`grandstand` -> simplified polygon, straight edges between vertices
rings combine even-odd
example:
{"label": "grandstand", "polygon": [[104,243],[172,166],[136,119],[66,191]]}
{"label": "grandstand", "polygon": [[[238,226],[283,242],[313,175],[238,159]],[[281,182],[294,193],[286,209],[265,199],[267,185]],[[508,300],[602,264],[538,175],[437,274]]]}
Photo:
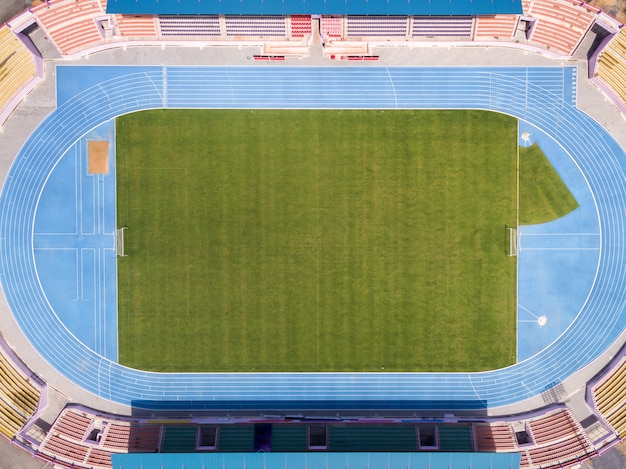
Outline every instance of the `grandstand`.
{"label": "grandstand", "polygon": [[592,388],[593,403],[597,411],[616,433],[622,439],[626,438],[626,360],[622,360],[611,370]]}
{"label": "grandstand", "polygon": [[41,64],[40,57],[31,52],[28,48],[8,26],[1,26],[0,31],[0,125],[3,123],[11,109],[38,81],[40,77]]}
{"label": "grandstand", "polygon": [[553,49],[564,55],[571,55],[579,44],[593,23],[598,12],[584,3],[573,3],[567,0],[562,2],[557,1],[533,0],[524,2],[524,11],[526,15],[534,19],[529,36],[530,41],[545,45],[549,49]]}
{"label": "grandstand", "polygon": [[9,358],[9,354],[3,349],[4,344],[0,340],[0,434],[12,440],[35,415],[39,409],[42,392],[42,385],[32,376],[26,375],[18,363]]}
{"label": "grandstand", "polygon": [[[590,356],[565,381],[533,383],[544,391],[512,405],[473,407],[461,401],[430,403],[398,408],[367,407],[370,396],[359,395],[350,409],[326,409],[318,402],[296,402],[291,409],[243,407],[240,400],[230,408],[213,408],[209,399],[196,408],[183,395],[172,401],[160,401],[152,396],[134,406],[118,405],[114,400],[134,383],[111,382],[107,370],[114,366],[103,359],[92,363],[86,360],[71,378],[59,375],[57,369],[34,358],[34,349],[22,337],[23,331],[3,319],[1,329],[8,344],[0,345],[0,433],[30,457],[34,456],[57,467],[112,468],[115,456],[124,454],[205,452],[246,453],[262,450],[276,452],[381,452],[494,453],[520,456],[520,467],[529,469],[571,467],[609,451],[626,438],[626,362],[623,358],[624,328],[620,320],[620,298],[617,293],[606,315],[614,333],[605,349],[588,352]],[[50,0],[17,15],[0,29],[0,144],[5,148],[4,161],[13,161],[26,138],[13,137],[16,128],[34,128],[47,115],[38,115],[29,125],[23,122],[29,93],[35,97],[44,77],[42,56],[37,48],[49,44],[62,58],[48,57],[48,66],[70,64],[92,54],[154,46],[246,49],[238,65],[250,65],[248,50],[260,57],[257,67],[282,67],[285,61],[352,67],[348,59],[380,58],[386,75],[395,64],[387,51],[403,51],[416,62],[427,48],[503,46],[513,51],[531,52],[548,63],[554,59],[590,67],[595,102],[605,95],[626,114],[626,28],[604,13],[581,2],[565,0],[530,0],[507,2],[506,8],[468,10],[470,2],[459,2],[457,10],[395,11],[399,2],[390,2],[389,11],[364,10],[364,3],[352,2],[350,11],[329,9],[306,1],[292,11],[271,11],[277,3],[268,0],[261,16],[254,2],[236,2],[227,8],[185,15],[169,9],[173,2],[154,2],[148,11],[136,11],[150,3],[118,0]],[[98,110],[122,107],[150,101],[144,107],[158,107],[172,95],[145,96],[141,91],[151,89],[147,82],[129,82]],[[595,164],[621,179],[625,161],[609,159],[620,152],[593,134],[581,137],[600,148]],[[495,97],[515,95],[514,80],[498,85],[495,75],[490,83]],[[580,131],[581,127],[564,112],[553,128]],[[84,387],[95,368],[98,388],[78,391],[64,383],[70,379]],[[22,229],[3,217],[2,250],[6,249],[6,239]],[[167,68],[158,66],[147,74],[152,83],[170,80]],[[37,173],[29,160],[25,165],[29,186],[49,175]],[[55,142],[66,138],[64,121],[49,131]],[[5,193],[1,209],[4,215],[22,202],[19,198],[7,202]],[[2,265],[3,291],[12,280],[7,264]],[[550,362],[531,371],[538,375],[546,369],[560,369],[560,363]],[[555,109],[569,105],[545,98],[541,104]],[[478,397],[484,382],[482,377],[470,380]],[[609,272],[621,270],[620,258],[601,260],[614,263]],[[42,316],[27,326],[46,327],[47,318]],[[4,182],[7,192],[13,188],[15,171]],[[515,366],[508,377],[503,370],[502,386],[514,379]],[[606,245],[610,245],[613,226],[607,223]],[[576,343],[595,340],[595,331],[588,337],[577,337]],[[505,112],[513,97],[497,103]],[[420,385],[413,377],[407,377],[407,386]],[[263,378],[251,376],[252,382],[261,387]],[[48,391],[62,404],[48,402]],[[189,379],[189,395],[194,391],[195,380]],[[79,102],[76,112],[87,112]],[[9,299],[9,308],[20,307]],[[587,403],[580,397],[586,388]],[[601,291],[610,298],[615,291]]]}
{"label": "grandstand", "polygon": [[[592,443],[580,424],[569,410],[562,407],[550,408],[529,417],[512,416],[510,421],[460,423],[444,423],[420,419],[410,424],[397,419],[362,420],[351,424],[341,420],[309,421],[296,417],[286,421],[275,419],[266,420],[238,418],[224,419],[202,419],[197,423],[182,420],[157,422],[102,415],[83,407],[67,407],[60,414],[39,449],[38,456],[46,460],[70,464],[80,467],[110,467],[111,455],[131,453],[177,453],[210,450],[228,453],[257,452],[262,444],[264,451],[279,452],[302,452],[323,450],[333,452],[418,452],[423,450],[466,453],[473,452],[521,453],[521,468],[562,467],[585,460],[595,453]],[[513,427],[522,428],[529,441],[520,443]]]}
{"label": "grandstand", "polygon": [[626,77],[626,29],[621,29],[619,33],[613,35],[609,43],[602,50],[599,54],[595,71],[597,77],[608,86],[613,93],[615,97],[622,105],[626,104],[626,83],[623,78]]}
{"label": "grandstand", "polygon": [[[382,42],[405,43],[432,41],[487,41],[514,42],[540,48],[564,57],[572,55],[601,13],[584,3],[566,0],[531,0],[499,6],[499,14],[494,14],[488,10],[481,14],[476,12],[476,8],[459,4],[457,16],[450,13],[438,16],[434,10],[425,15],[411,13],[411,6],[402,14],[385,11],[378,15],[369,10],[367,15],[358,14],[359,5],[353,4],[355,14],[345,14],[345,10],[324,6],[322,15],[300,14],[270,14],[271,5],[265,4],[263,16],[242,13],[240,6],[228,1],[220,10],[198,16],[168,10],[168,2],[154,3],[152,13],[136,12],[150,2],[141,3],[118,1],[54,0],[34,7],[15,24],[17,30],[34,22],[42,29],[53,46],[62,55],[75,56],[128,42],[153,43],[195,41],[229,44],[244,41],[263,45],[265,50],[275,50],[278,45],[286,50],[288,55],[310,55],[309,44],[318,36],[328,45],[327,56],[357,47],[355,42],[365,45],[365,56],[372,45]],[[517,9],[517,12],[503,11],[504,7]],[[256,9],[249,5],[250,13]],[[390,7],[398,7],[394,1]]]}
{"label": "grandstand", "polygon": [[73,0],[58,0],[47,3],[43,3],[33,10],[36,14],[36,18],[40,26],[62,54],[68,55],[76,51],[81,50],[98,43],[111,34],[111,25],[108,18],[98,19],[104,12],[99,0],[77,2]]}

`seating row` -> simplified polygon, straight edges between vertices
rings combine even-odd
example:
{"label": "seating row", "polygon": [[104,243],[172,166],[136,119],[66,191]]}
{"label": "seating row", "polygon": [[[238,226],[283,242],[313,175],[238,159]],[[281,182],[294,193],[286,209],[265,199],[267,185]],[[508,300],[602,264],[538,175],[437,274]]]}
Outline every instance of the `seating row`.
{"label": "seating row", "polygon": [[413,17],[412,34],[413,37],[448,37],[471,38],[472,33],[473,21],[472,17]]}
{"label": "seating row", "polygon": [[300,37],[304,37],[312,33],[311,16],[309,15],[290,15],[290,22],[291,32],[290,36],[296,38]]}
{"label": "seating row", "polygon": [[320,31],[323,37],[330,38],[339,38],[343,37],[343,28],[344,20],[342,17],[332,16],[323,16],[320,20]]}
{"label": "seating row", "polygon": [[105,12],[99,0],[57,0],[42,4],[32,10],[36,15],[37,21],[62,54],[68,55],[81,50],[91,45],[102,41],[103,35],[99,29],[99,23],[95,20],[100,14],[104,16]]}
{"label": "seating row", "polygon": [[160,450],[163,428],[161,424],[155,425],[143,424],[136,421],[105,417],[79,409],[70,407],[62,411],[49,431],[37,451],[37,455],[46,460],[53,461],[57,464],[68,466],[93,467],[111,467],[111,453],[146,452],[154,452]]}
{"label": "seating row", "polygon": [[282,16],[225,16],[225,23],[226,35],[233,37],[242,36],[265,37],[287,37],[286,18]]}
{"label": "seating row", "polygon": [[605,50],[599,57],[596,72],[596,76],[602,79],[605,83],[611,87],[616,96],[620,99],[622,103],[626,103],[626,64],[613,51]]}
{"label": "seating row", "polygon": [[[620,439],[626,438],[626,358],[611,372],[607,378],[595,386],[592,391],[594,403],[598,411],[614,430]],[[620,71],[621,75],[615,81],[621,85],[621,91],[622,99],[626,99],[626,82],[623,77],[626,77],[626,65],[622,61]]]}
{"label": "seating row", "polygon": [[[626,104],[626,28],[622,28],[619,33],[614,36],[606,47],[599,54],[595,73],[602,81],[612,88],[616,96],[621,100],[622,104]],[[600,412],[605,413],[606,409]]]}
{"label": "seating row", "polygon": [[393,36],[406,37],[407,33],[408,17],[404,17],[398,16],[394,17],[384,16],[347,16],[347,37],[365,37],[370,36],[393,37]]}
{"label": "seating row", "polygon": [[521,468],[555,468],[570,467],[575,464],[583,461],[593,456],[596,453],[583,436],[579,435],[575,435],[569,439],[545,446],[521,450],[522,455]]}
{"label": "seating row", "polygon": [[213,37],[221,35],[219,16],[213,15],[212,16],[194,17],[182,17],[160,16],[159,19],[160,30],[163,37],[205,36],[209,36]]}
{"label": "seating row", "polygon": [[530,41],[544,45],[566,55],[571,55],[575,50],[595,20],[596,13],[576,3],[572,3],[567,0],[533,0],[524,4],[524,11],[526,15],[536,19],[529,37]]}
{"label": "seating row", "polygon": [[473,427],[476,446],[477,451],[494,452],[511,452],[517,450],[518,446],[516,442],[512,425],[501,423],[496,424],[477,424]]}
{"label": "seating row", "polygon": [[91,429],[94,421],[93,419],[79,413],[66,410],[62,412],[57,421],[55,431],[77,441],[83,441],[86,437],[87,432]]}
{"label": "seating row", "polygon": [[31,383],[27,377],[23,376],[11,362],[0,351],[0,433],[9,438],[12,439],[36,412],[41,394],[41,390]]}
{"label": "seating row", "polygon": [[523,429],[516,434],[512,425],[506,422],[473,424],[474,438],[477,451],[496,452],[518,452],[522,455],[521,467],[527,469],[561,467],[588,459],[595,454],[595,450],[584,430],[568,408],[560,408],[548,412],[541,416],[530,419],[524,422]]}
{"label": "seating row", "polygon": [[68,467],[103,468],[111,468],[111,452],[94,447],[78,444],[52,435],[44,440],[36,455],[45,460],[50,461],[57,465]]}
{"label": "seating row", "polygon": [[37,72],[34,57],[6,25],[0,28],[0,112],[6,107],[13,96],[14,96],[37,76]]}
{"label": "seating row", "polygon": [[497,15],[493,16],[477,17],[476,22],[475,39],[485,39],[489,38],[504,39],[510,40],[514,37],[518,19],[517,15]]}
{"label": "seating row", "polygon": [[569,410],[564,409],[554,413],[552,413],[538,419],[530,421],[528,426],[535,444],[539,446],[550,443],[573,437],[582,431],[577,425],[573,416]]}
{"label": "seating row", "polygon": [[151,16],[116,15],[116,21],[119,33],[122,37],[129,38],[157,38],[157,32],[155,22],[155,17]]}
{"label": "seating row", "polygon": [[114,448],[123,449],[128,452],[153,452],[159,450],[162,428],[160,425],[142,425],[137,423],[122,422],[110,423],[102,435],[102,447],[113,449]]}

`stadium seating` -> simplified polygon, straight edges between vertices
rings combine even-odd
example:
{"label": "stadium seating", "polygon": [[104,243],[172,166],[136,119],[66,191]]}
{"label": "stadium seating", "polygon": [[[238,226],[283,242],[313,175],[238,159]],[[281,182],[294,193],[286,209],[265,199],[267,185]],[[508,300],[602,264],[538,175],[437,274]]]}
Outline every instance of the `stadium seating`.
{"label": "stadium seating", "polygon": [[99,31],[99,24],[95,19],[100,15],[104,15],[105,11],[101,4],[98,0],[54,0],[33,9],[38,22],[51,40],[62,54],[68,55],[99,43],[103,41],[104,31]]}
{"label": "stadium seating", "polygon": [[87,466],[87,461],[91,459],[91,464],[96,465],[98,461],[105,460],[102,450],[91,457],[92,446],[84,442],[94,425],[94,416],[68,409],[64,409],[61,413],[43,441],[38,450],[38,454],[49,460],[59,461],[63,464],[78,464]]}
{"label": "stadium seating", "polygon": [[614,430],[621,439],[626,438],[626,359],[611,372],[607,378],[595,386],[592,391],[594,403],[598,411]]}
{"label": "stadium seating", "polygon": [[111,467],[111,453],[97,448],[91,448],[88,455],[87,461],[87,465],[90,466],[106,467],[107,468]]}
{"label": "stadium seating", "polygon": [[[112,416],[101,416],[79,408],[66,408],[60,414],[37,450],[37,455],[43,459],[67,466],[94,467],[111,467],[111,453],[146,452],[155,452],[161,448],[161,436],[164,426],[126,420]],[[188,441],[181,443],[180,428],[173,425],[168,432],[170,436],[168,444],[163,443],[163,448],[194,450],[197,427],[186,428],[186,437]]]}
{"label": "stadium seating", "polygon": [[312,33],[311,16],[309,15],[290,15],[290,36],[293,38],[299,38],[304,37]]}
{"label": "stadium seating", "polygon": [[516,422],[524,424],[525,431],[528,435],[528,442],[522,442],[518,443],[512,425],[506,422],[489,423],[478,423],[473,425],[475,443],[477,451],[518,452],[522,455],[521,468],[532,468],[566,467],[590,458],[595,452],[592,444],[584,430],[569,409],[563,408],[547,410],[544,415]]}
{"label": "stadium seating", "polygon": [[474,438],[477,451],[487,451],[485,452],[501,451],[508,452],[517,450],[517,446],[513,429],[510,424],[502,423],[497,424],[478,424],[474,425]]}
{"label": "stadium seating", "polygon": [[412,23],[412,36],[424,38],[445,38],[470,39],[472,34],[473,21],[472,17],[452,17],[414,17]]}
{"label": "stadium seating", "polygon": [[182,17],[178,16],[160,16],[158,18],[161,34],[163,38],[178,37],[219,37],[221,33],[219,16],[215,15]]}
{"label": "stadium seating", "polygon": [[231,37],[276,37],[287,38],[286,18],[281,16],[231,16],[227,15],[225,18],[226,36]]}
{"label": "stadium seating", "polygon": [[566,439],[575,435],[579,431],[573,417],[570,412],[564,409],[555,413],[552,413],[544,417],[529,422],[529,427],[535,444],[541,445],[562,439]]}
{"label": "stadium seating", "polygon": [[574,435],[571,438],[540,447],[527,449],[522,451],[522,468],[528,467],[529,468],[564,467],[564,465],[573,465],[589,458],[593,454],[593,450],[586,439],[580,435]]}
{"label": "stadium seating", "polygon": [[86,438],[86,434],[93,424],[94,419],[78,413],[70,411],[64,411],[59,418],[56,425],[56,430],[71,439],[78,441],[82,441]]}
{"label": "stadium seating", "polygon": [[474,450],[472,440],[471,427],[467,426],[447,425],[439,426],[439,449],[442,451],[454,451],[471,452]]}
{"label": "stadium seating", "polygon": [[6,107],[11,99],[25,86],[37,76],[37,71],[33,56],[17,37],[13,33],[6,25],[0,28],[0,112]]}
{"label": "stadium seating", "polygon": [[157,39],[157,32],[155,24],[155,17],[149,16],[116,15],[116,21],[119,34],[124,38],[137,39],[142,38]]}
{"label": "stadium seating", "polygon": [[515,29],[519,18],[515,15],[498,15],[494,16],[476,17],[476,27],[474,37],[475,40],[481,40],[496,39],[511,40],[515,33]]}
{"label": "stadium seating", "polygon": [[560,409],[529,421],[527,427],[534,442],[532,446],[521,448],[522,460],[521,468],[545,467],[561,467],[566,464],[573,464],[587,459],[594,454],[594,449],[586,434],[569,409]]}
{"label": "stadium seating", "polygon": [[0,352],[0,433],[9,438],[12,439],[36,412],[38,407],[41,394],[40,390],[18,371],[5,355]]}
{"label": "stadium seating", "polygon": [[110,422],[103,434],[101,441],[102,447],[113,450],[133,452],[153,452],[159,450],[162,429],[160,425],[139,425],[141,424],[122,421]]}
{"label": "stadium seating", "polygon": [[[202,424],[175,422],[170,423],[131,420],[110,415],[96,414],[81,408],[70,407],[62,411],[39,448],[38,455],[44,459],[66,466],[91,467],[110,467],[111,454],[133,452],[193,452],[197,450]],[[529,438],[528,443],[518,445],[511,422],[445,423],[425,424],[432,427],[435,437],[432,445],[442,452],[457,451],[519,452],[522,456],[522,468],[528,469],[558,467],[582,461],[594,454],[594,449],[586,434],[570,410],[560,407],[526,420],[519,416],[512,418],[518,424],[523,423]],[[308,433],[311,427],[325,427],[328,436],[325,449],[329,451],[418,451],[418,429],[422,424],[400,424],[362,423],[358,422],[316,423],[311,424],[278,422],[264,425],[271,425],[271,451],[311,451]],[[204,448],[224,452],[249,452],[254,450],[255,425],[245,422],[204,425],[213,428],[211,442]],[[621,386],[625,371],[623,367],[615,375],[615,381],[610,380],[597,388],[609,390]]]}
{"label": "stadium seating", "polygon": [[[242,40],[264,38],[270,41],[278,39],[301,38],[311,34],[311,15],[275,16],[218,15],[200,16],[159,16],[105,15],[106,2],[102,0],[52,0],[32,9],[39,23],[62,54],[73,54],[97,45],[118,43],[120,38],[127,40],[144,39],[156,40],[174,38],[189,40],[218,39]],[[355,38],[379,38],[412,40],[492,40],[509,41],[513,39],[519,19],[519,15],[499,15],[483,17],[459,16],[426,17],[398,16],[339,16],[325,15],[320,18],[320,32],[327,41]],[[560,54],[571,55],[593,23],[598,12],[585,4],[568,0],[522,0],[525,16],[533,19],[529,41]]]}
{"label": "stadium seating", "polygon": [[190,426],[165,426],[163,440],[161,447],[161,452],[166,453],[179,453],[194,452],[196,449],[198,434],[198,426],[188,427]]}
{"label": "stadium seating", "polygon": [[397,425],[377,426],[367,425],[365,426],[357,425],[351,426],[330,426],[329,433],[328,450],[333,451],[417,451],[417,435],[415,426],[406,426]]}
{"label": "stadium seating", "polygon": [[231,425],[222,427],[220,429],[218,445],[218,450],[222,452],[251,452],[254,448],[254,426],[248,425]]}
{"label": "stadium seating", "polygon": [[623,28],[599,54],[596,69],[596,75],[603,81],[610,86],[622,102],[626,104],[626,28]]}
{"label": "stadium seating", "polygon": [[302,452],[307,450],[307,426],[287,425],[274,425],[272,428],[272,451],[281,452],[294,452],[292,451]]}
{"label": "stadium seating", "polygon": [[571,55],[592,25],[596,16],[595,12],[583,7],[578,3],[574,4],[566,0],[532,0],[524,10],[526,14],[536,19],[529,38],[531,42],[538,43],[565,55]]}
{"label": "stadium seating", "polygon": [[347,16],[347,37],[406,37],[407,31],[408,18],[399,16]]}
{"label": "stadium seating", "polygon": [[332,39],[343,38],[343,24],[344,20],[343,17],[331,16],[322,16],[320,23],[320,31],[322,35],[327,40]]}
{"label": "stadium seating", "polygon": [[45,453],[58,459],[71,463],[85,464],[90,447],[64,439],[50,432],[44,441],[40,448],[40,452]]}

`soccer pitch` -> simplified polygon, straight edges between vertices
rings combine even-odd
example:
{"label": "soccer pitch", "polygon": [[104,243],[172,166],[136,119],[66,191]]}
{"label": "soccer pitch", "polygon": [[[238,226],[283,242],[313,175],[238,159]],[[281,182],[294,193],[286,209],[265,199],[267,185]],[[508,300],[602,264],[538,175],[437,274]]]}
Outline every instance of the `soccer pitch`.
{"label": "soccer pitch", "polygon": [[516,259],[506,255],[506,226],[517,226],[517,120],[504,115],[482,111],[307,111],[157,110],[126,115],[117,120],[118,226],[126,226],[125,245],[127,256],[118,260],[118,333],[120,363],[139,369],[161,371],[474,371],[498,368],[514,363],[516,343]]}

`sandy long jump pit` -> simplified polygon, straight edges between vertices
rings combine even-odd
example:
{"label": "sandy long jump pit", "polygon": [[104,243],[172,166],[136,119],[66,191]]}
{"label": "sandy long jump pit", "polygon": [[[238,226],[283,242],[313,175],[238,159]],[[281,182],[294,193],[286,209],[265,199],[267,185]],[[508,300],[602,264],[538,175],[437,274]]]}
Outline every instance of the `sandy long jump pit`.
{"label": "sandy long jump pit", "polygon": [[108,174],[108,141],[104,140],[90,140],[88,143],[88,174]]}

